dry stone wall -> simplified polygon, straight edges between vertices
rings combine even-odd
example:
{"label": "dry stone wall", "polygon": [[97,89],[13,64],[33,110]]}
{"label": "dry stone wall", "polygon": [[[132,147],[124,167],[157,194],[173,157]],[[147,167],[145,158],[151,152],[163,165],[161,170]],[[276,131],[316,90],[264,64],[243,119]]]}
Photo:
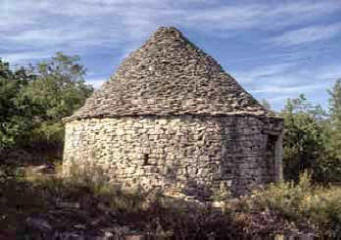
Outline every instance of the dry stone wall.
{"label": "dry stone wall", "polygon": [[230,190],[236,195],[247,193],[254,185],[267,183],[276,179],[275,149],[276,135],[282,130],[281,121],[276,120],[262,119],[252,116],[243,116],[201,117],[195,116],[161,117],[130,117],[95,119],[84,119],[66,123],[66,138],[64,153],[64,168],[66,173],[72,164],[85,168],[89,167],[89,162],[95,163],[105,170],[112,182],[121,183],[123,187],[133,187],[140,186],[145,189],[157,187],[167,190],[174,189],[195,197],[206,198],[211,196],[212,192],[225,188]]}

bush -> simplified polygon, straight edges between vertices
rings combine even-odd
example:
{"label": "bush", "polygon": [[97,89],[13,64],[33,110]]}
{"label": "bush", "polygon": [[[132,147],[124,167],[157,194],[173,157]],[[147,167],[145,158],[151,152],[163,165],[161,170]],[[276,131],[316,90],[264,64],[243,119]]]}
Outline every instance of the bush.
{"label": "bush", "polygon": [[262,210],[268,209],[276,212],[290,221],[295,221],[299,226],[303,221],[314,227],[317,232],[322,236],[333,238],[341,237],[341,188],[329,186],[330,187],[311,186],[311,176],[305,173],[300,176],[299,183],[295,185],[293,182],[283,182],[276,184],[270,184],[268,188],[262,191],[255,191],[250,198],[248,203],[251,209]]}

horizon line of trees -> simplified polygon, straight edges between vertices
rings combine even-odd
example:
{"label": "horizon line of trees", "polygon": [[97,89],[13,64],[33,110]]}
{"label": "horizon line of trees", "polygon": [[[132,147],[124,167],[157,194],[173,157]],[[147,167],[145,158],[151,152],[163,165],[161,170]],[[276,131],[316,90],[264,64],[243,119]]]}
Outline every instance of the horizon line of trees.
{"label": "horizon line of trees", "polygon": [[[81,106],[94,90],[92,86],[86,84],[84,79],[86,71],[78,56],[71,56],[58,52],[50,59],[25,68],[21,67],[17,70],[11,69],[10,64],[0,59],[0,165],[1,163],[1,151],[6,149],[39,146],[61,147],[64,140],[64,127],[61,119],[70,115]],[[293,99],[288,99],[284,109],[275,114],[284,119],[285,130],[284,143],[284,153],[283,166],[285,179],[297,181],[300,174],[305,171],[309,171],[312,175],[314,181],[322,183],[335,182],[341,182],[341,79],[337,79],[332,89],[328,90],[329,96],[329,110],[325,110],[319,105],[312,105],[303,94]],[[270,103],[263,101],[265,107],[270,108]]]}

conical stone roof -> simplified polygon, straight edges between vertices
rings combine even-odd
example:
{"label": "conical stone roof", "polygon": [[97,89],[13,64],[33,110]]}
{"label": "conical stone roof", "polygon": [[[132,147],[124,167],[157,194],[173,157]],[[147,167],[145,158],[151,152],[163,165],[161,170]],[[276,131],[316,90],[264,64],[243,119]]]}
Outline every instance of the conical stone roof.
{"label": "conical stone roof", "polygon": [[223,69],[216,61],[185,38],[180,31],[173,27],[160,27],[143,46],[132,53],[124,60],[114,75],[86,101],[85,105],[65,121],[88,118],[153,115],[157,116],[180,115],[231,115],[235,114],[256,115],[267,115],[268,111],[263,107],[228,74]]}

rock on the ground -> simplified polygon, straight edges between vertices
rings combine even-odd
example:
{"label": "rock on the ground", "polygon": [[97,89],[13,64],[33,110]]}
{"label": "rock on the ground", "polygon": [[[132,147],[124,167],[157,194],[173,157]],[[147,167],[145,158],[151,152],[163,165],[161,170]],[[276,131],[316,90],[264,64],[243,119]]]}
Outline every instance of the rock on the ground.
{"label": "rock on the ground", "polygon": [[52,231],[52,227],[47,220],[40,218],[29,217],[26,219],[26,223],[27,225],[35,230],[42,231],[40,232],[47,233]]}

